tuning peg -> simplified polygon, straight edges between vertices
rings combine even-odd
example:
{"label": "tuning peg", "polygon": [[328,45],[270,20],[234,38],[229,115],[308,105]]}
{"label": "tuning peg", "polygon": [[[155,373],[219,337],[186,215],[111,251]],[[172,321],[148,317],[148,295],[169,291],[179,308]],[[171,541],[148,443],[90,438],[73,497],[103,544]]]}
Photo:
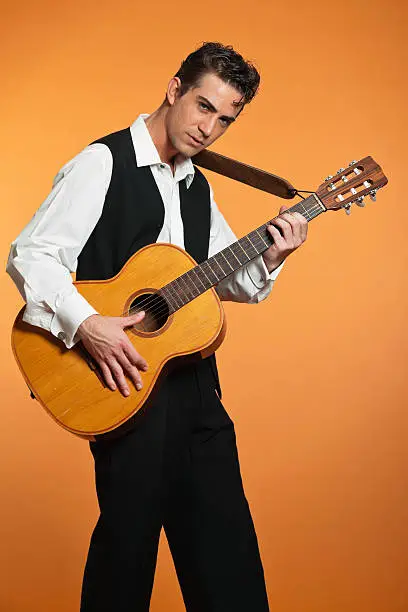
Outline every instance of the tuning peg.
{"label": "tuning peg", "polygon": [[361,197],[357,198],[356,203],[359,207],[363,207],[365,206],[364,197],[365,196],[359,196]]}
{"label": "tuning peg", "polygon": [[349,215],[351,214],[351,204],[349,203],[344,206],[344,207],[346,214]]}
{"label": "tuning peg", "polygon": [[369,195],[371,200],[374,201],[376,201],[376,195],[377,189],[375,189],[371,191]]}
{"label": "tuning peg", "polygon": [[350,166],[355,165],[353,164],[357,163],[357,160],[354,160],[350,162],[349,165]]}
{"label": "tuning peg", "polygon": [[340,168],[337,172],[337,174],[341,174],[345,169],[346,168]]}
{"label": "tuning peg", "polygon": [[329,175],[325,178],[325,182],[331,180],[333,177],[333,175]]}

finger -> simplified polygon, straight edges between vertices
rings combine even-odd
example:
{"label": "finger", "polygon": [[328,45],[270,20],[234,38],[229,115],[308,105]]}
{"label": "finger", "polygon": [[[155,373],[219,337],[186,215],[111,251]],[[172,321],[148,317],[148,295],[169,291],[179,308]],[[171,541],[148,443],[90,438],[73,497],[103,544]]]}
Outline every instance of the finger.
{"label": "finger", "polygon": [[294,241],[293,235],[292,228],[289,222],[282,218],[282,217],[278,217],[272,220],[273,225],[277,226],[282,229],[283,236],[285,240],[289,247],[293,247],[293,239]]}
{"label": "finger", "polygon": [[267,226],[267,229],[271,235],[273,239],[274,244],[277,248],[281,248],[285,246],[285,242],[280,232],[273,224],[269,223]]}
{"label": "finger", "polygon": [[279,214],[283,213],[284,211],[288,210],[288,207],[286,205],[282,205],[279,211]]}
{"label": "finger", "polygon": [[123,350],[126,356],[132,365],[136,366],[140,370],[147,371],[148,365],[146,361],[136,350],[129,340],[126,338],[127,342],[123,346]]}
{"label": "finger", "polygon": [[145,311],[141,311],[134,314],[125,317],[121,317],[121,321],[123,328],[131,327],[132,326],[138,323],[143,319],[145,315]]}
{"label": "finger", "polygon": [[114,392],[117,388],[117,387],[112,376],[111,371],[107,365],[103,362],[99,362],[99,366],[102,372],[105,381],[109,389],[113,390]]}
{"label": "finger", "polygon": [[308,221],[301,213],[297,212],[292,212],[294,213],[288,213],[290,214],[298,220],[300,229],[300,234],[302,238],[303,242],[306,238],[308,229]]}
{"label": "finger", "polygon": [[143,384],[141,376],[137,367],[132,364],[123,352],[122,354],[117,357],[118,361],[122,367],[124,372],[127,374],[134,384],[137,390],[141,390]]}
{"label": "finger", "polygon": [[295,213],[295,214],[299,219],[301,234],[302,239],[303,243],[306,240],[308,231],[308,227],[309,225],[307,220],[303,215],[299,213]]}
{"label": "finger", "polygon": [[299,219],[295,215],[291,213],[284,213],[281,217],[285,220],[290,224],[292,230],[292,234],[295,246],[299,246],[302,242],[301,233],[301,227]]}
{"label": "finger", "polygon": [[127,397],[130,393],[124,374],[123,370],[120,364],[116,361],[109,361],[107,364],[110,369],[112,375],[119,389],[123,396]]}

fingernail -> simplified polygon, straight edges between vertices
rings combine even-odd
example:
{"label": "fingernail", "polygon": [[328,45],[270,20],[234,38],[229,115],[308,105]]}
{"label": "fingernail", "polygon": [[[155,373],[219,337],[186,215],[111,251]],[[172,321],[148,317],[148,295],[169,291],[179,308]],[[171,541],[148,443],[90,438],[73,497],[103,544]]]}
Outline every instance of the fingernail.
{"label": "fingernail", "polygon": [[129,391],[130,390],[126,389],[124,390],[124,394],[126,397],[129,396]]}
{"label": "fingernail", "polygon": [[141,391],[142,385],[141,383],[137,383],[136,385],[136,389],[139,391],[140,389]]}

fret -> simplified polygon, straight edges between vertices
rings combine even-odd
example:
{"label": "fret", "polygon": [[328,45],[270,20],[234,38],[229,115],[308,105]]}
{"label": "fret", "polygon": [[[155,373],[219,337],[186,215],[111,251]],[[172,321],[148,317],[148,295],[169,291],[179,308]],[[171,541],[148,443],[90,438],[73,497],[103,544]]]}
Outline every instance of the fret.
{"label": "fret", "polygon": [[[207,260],[201,264],[203,271],[206,275],[207,277],[207,272],[209,272],[215,279],[215,281],[211,281],[209,277],[208,277],[211,283],[214,284],[218,283],[220,279],[215,273],[210,264],[210,260]],[[206,270],[204,270],[204,266],[206,266]]]}
{"label": "fret", "polygon": [[242,265],[241,262],[237,256],[234,251],[231,247],[232,246],[228,247],[229,252],[232,253],[232,254],[237,261],[240,267]]}
{"label": "fret", "polygon": [[196,266],[196,268],[194,268],[195,273],[199,279],[204,288],[204,290],[206,290],[212,286],[210,281],[209,281],[208,277],[202,269],[201,266]]}
{"label": "fret", "polygon": [[255,248],[252,243],[249,239],[248,236],[246,236],[242,238],[240,242],[245,245],[244,240],[248,241],[249,245],[250,248],[247,248],[248,253],[251,253],[251,248],[254,253],[249,255],[249,259],[251,260],[259,254],[257,250]]}
{"label": "fret", "polygon": [[308,218],[308,211],[303,204],[304,203],[300,203],[301,211],[301,212],[306,218],[307,220]]}
{"label": "fret", "polygon": [[227,263],[231,269],[233,272],[234,270],[233,266],[231,266],[231,265],[224,253],[224,251],[222,251],[221,250],[220,255],[222,255]]}
{"label": "fret", "polygon": [[213,256],[215,257],[214,258],[221,269],[225,278],[231,271],[227,261],[226,260],[223,256],[222,251]]}
{"label": "fret", "polygon": [[267,249],[268,247],[269,249],[270,244],[269,246],[260,234],[258,230],[255,230],[255,231],[258,235],[261,240]]}
{"label": "fret", "polygon": [[181,277],[177,278],[173,281],[175,285],[177,293],[177,295],[180,299],[181,300],[183,305],[189,301],[188,296],[185,292],[181,281]]}
{"label": "fret", "polygon": [[206,273],[203,267],[204,266],[200,266],[200,270],[205,276],[207,280],[210,284],[211,287],[211,281],[207,274]]}
{"label": "fret", "polygon": [[260,239],[256,232],[252,232],[250,235],[251,244],[253,245],[257,253],[259,254],[266,250],[265,242],[260,240]]}
{"label": "fret", "polygon": [[183,277],[186,277],[191,284],[192,284],[194,289],[192,289],[196,295],[197,296],[201,294],[202,292],[199,286],[195,283],[193,273],[194,273],[194,269],[192,269],[184,274]]}
{"label": "fret", "polygon": [[176,281],[172,281],[169,285],[169,289],[172,293],[172,296],[175,302],[176,302],[177,308],[181,307],[185,304],[184,303],[181,298],[181,297],[178,293],[178,291],[176,285]]}
{"label": "fret", "polygon": [[247,235],[247,237],[249,241],[255,250],[257,254],[259,254],[258,251],[252,241],[250,237],[250,236],[252,233],[251,231],[251,233]]}
{"label": "fret", "polygon": [[210,259],[213,261],[217,264],[220,269],[223,276],[220,278],[223,278],[224,274],[225,276],[225,273],[223,269],[218,261],[219,260],[215,257],[217,256],[214,256]]}
{"label": "fret", "polygon": [[211,270],[213,274],[217,280],[216,282],[219,282],[222,278],[222,274],[220,278],[215,271],[215,270],[212,264],[213,264],[213,262],[217,263],[213,258],[209,258],[206,263],[207,263]]}
{"label": "fret", "polygon": [[295,205],[289,210],[295,210],[303,215],[308,221],[314,218],[324,211],[325,209],[318,199],[315,194],[311,194],[308,198],[299,202]]}
{"label": "fret", "polygon": [[238,241],[229,246],[229,248],[232,252],[234,256],[238,261],[240,266],[244,265],[248,260],[248,258],[242,248]]}
{"label": "fret", "polygon": [[188,299],[188,301],[190,301],[199,295],[197,293],[189,283],[188,280],[185,275],[183,275],[179,277],[180,283],[181,285],[183,283],[186,288],[184,291]]}
{"label": "fret", "polygon": [[[248,262],[251,258],[249,256],[246,252],[241,243],[242,238],[241,240],[239,240],[234,244],[238,245],[246,257]],[[243,263],[245,263],[244,261]]]}
{"label": "fret", "polygon": [[170,314],[174,312],[179,309],[176,302],[175,306],[172,302],[172,295],[168,285],[164,287],[158,293],[162,295],[169,306],[169,312]]}

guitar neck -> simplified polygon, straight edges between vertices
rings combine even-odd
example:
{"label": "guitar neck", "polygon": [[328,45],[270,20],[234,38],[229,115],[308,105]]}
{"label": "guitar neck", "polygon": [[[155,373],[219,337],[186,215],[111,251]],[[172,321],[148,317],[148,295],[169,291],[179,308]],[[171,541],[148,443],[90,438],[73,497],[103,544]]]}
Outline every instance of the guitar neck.
{"label": "guitar neck", "polygon": [[[169,305],[170,314],[178,310],[183,306],[217,284],[240,268],[260,255],[273,244],[273,240],[267,229],[268,225],[274,220],[272,219],[208,259],[164,286],[159,292],[166,300]],[[287,212],[297,212],[301,214],[309,221],[316,217],[326,209],[317,196],[313,193],[290,208]]]}

